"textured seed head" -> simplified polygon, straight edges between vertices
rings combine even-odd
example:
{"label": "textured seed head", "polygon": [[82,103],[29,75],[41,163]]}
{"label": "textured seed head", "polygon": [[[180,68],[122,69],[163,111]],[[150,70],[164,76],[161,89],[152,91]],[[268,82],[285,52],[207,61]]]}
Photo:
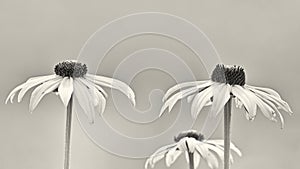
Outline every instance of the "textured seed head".
{"label": "textured seed head", "polygon": [[218,64],[213,71],[211,76],[211,80],[215,82],[224,83],[232,85],[237,85],[244,86],[245,84],[245,79],[246,81],[244,69],[242,67],[234,65],[235,66],[226,66],[222,64]]}
{"label": "textured seed head", "polygon": [[56,65],[55,66],[54,70],[55,74],[64,77],[74,77],[72,78],[83,77],[87,72],[87,66],[84,64],[74,61],[65,61],[61,62]]}
{"label": "textured seed head", "polygon": [[200,133],[197,133],[197,132],[193,130],[188,130],[190,131],[185,131],[180,133],[178,136],[174,137],[174,141],[177,142],[178,142],[183,138],[187,137],[194,138],[199,141],[203,141],[204,140],[204,136]]}

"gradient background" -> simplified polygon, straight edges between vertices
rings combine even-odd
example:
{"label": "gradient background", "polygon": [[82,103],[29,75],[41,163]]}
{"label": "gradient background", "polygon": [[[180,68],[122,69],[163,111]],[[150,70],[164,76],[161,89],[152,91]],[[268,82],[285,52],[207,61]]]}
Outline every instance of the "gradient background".
{"label": "gradient background", "polygon": [[[267,86],[276,89],[291,106],[295,114],[291,117],[284,113],[286,123],[285,130],[280,130],[280,125],[268,121],[259,112],[255,122],[248,122],[240,110],[234,109],[232,139],[241,149],[243,153],[242,159],[235,156],[235,162],[231,168],[247,168],[294,169],[299,168],[297,162],[300,156],[300,134],[298,89],[300,80],[298,66],[300,50],[299,46],[300,42],[300,2],[296,0],[281,1],[277,0],[267,1],[262,0],[248,1],[182,1],[178,0],[166,1],[144,1],[138,0],[132,1],[68,1],[54,0],[50,1],[32,0],[25,1],[5,0],[0,0],[0,48],[2,80],[1,79],[0,111],[0,169],[46,169],[63,168],[63,148],[65,115],[62,103],[55,95],[49,95],[42,100],[32,116],[28,112],[28,93],[21,104],[5,105],[4,100],[11,89],[31,76],[48,74],[52,73],[52,66],[63,59],[76,59],[81,48],[90,35],[103,25],[112,20],[125,15],[138,12],[153,11],[170,13],[184,18],[192,22],[205,32],[218,50],[224,63],[243,65],[247,72],[247,83],[259,86]],[[71,169],[94,169],[98,168],[119,169],[143,169],[145,159],[131,159],[119,157],[102,150],[89,140],[81,129],[75,117],[73,123]],[[132,38],[116,47],[105,59],[99,73],[110,76],[124,54],[147,47],[157,47],[169,50],[183,58],[200,80],[208,78],[200,61],[189,51],[173,40],[157,36],[146,36]],[[154,88],[165,90],[175,84],[169,76],[156,70],[150,70],[140,73],[131,84],[137,95],[138,103],[136,108],[143,109],[149,108],[148,97],[149,91]],[[117,129],[129,135],[145,136],[153,127],[146,128],[131,124],[122,118],[108,105],[105,116],[113,125]],[[177,169],[188,168],[182,156],[171,168]],[[212,138],[219,138],[223,135],[221,125]],[[163,161],[156,165],[156,169],[165,168]],[[173,120],[175,116],[170,113],[170,118],[161,119],[167,122]],[[160,126],[154,126],[155,131],[159,133]],[[200,168],[208,168],[206,164],[202,163]],[[195,128],[201,123],[201,118]]]}

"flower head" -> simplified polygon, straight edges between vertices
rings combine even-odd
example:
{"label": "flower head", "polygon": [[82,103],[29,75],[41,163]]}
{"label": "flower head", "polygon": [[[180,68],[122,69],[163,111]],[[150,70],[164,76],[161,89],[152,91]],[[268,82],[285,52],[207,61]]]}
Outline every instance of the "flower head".
{"label": "flower head", "polygon": [[255,118],[258,106],[262,113],[270,120],[275,121],[279,117],[283,129],[284,124],[284,120],[279,110],[281,109],[291,114],[293,114],[289,106],[281,97],[277,92],[272,89],[247,85],[245,73],[243,68],[239,66],[229,66],[221,64],[218,64],[213,71],[210,80],[203,81],[187,82],[176,85],[169,89],[163,98],[164,104],[161,110],[161,115],[167,107],[170,112],[177,101],[186,97],[189,103],[191,101],[191,112],[193,117],[196,118],[204,106],[212,105],[211,111],[215,116],[219,114],[231,96],[233,98],[237,107],[246,109],[246,119],[251,120]]}
{"label": "flower head", "polygon": [[[210,168],[219,168],[218,158],[220,158],[223,162],[224,148],[223,140],[206,140],[202,134],[194,130],[188,130],[190,131],[185,131],[181,133],[175,137],[175,143],[168,145],[164,146],[159,149],[148,158],[145,164],[145,168],[148,168],[149,164],[153,168],[156,162],[157,162],[165,157],[166,164],[168,167],[173,164],[180,155],[185,154],[187,162],[189,162],[189,153],[194,155],[193,156],[195,164],[195,168],[197,168],[200,162],[200,158],[203,158],[207,163]],[[231,143],[231,150],[235,151],[241,157],[241,152],[235,145]],[[230,153],[230,161],[233,162],[233,158]]]}
{"label": "flower head", "polygon": [[135,97],[134,93],[130,87],[126,84],[118,80],[107,77],[88,74],[87,71],[88,70],[86,65],[75,61],[64,61],[55,65],[54,70],[55,74],[43,76],[34,77],[29,79],[24,83],[20,85],[13,89],[6,99],[6,104],[10,100],[12,104],[14,96],[18,93],[18,102],[22,101],[22,99],[27,91],[32,88],[36,87],[33,91],[31,95],[29,107],[29,111],[32,112],[36,107],[42,98],[47,94],[53,92],[57,92],[61,99],[64,105],[67,106],[73,94],[73,100],[78,103],[88,117],[90,122],[93,123],[95,116],[95,111],[98,111],[99,113],[103,113],[106,105],[106,100],[107,94],[102,87],[106,87],[119,90],[127,96],[135,106]]}

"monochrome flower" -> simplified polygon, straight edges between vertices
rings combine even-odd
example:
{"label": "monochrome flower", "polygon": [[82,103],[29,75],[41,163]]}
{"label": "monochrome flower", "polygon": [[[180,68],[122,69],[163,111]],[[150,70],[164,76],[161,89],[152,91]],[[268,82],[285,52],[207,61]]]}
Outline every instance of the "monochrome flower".
{"label": "monochrome flower", "polygon": [[6,104],[10,100],[12,104],[15,95],[19,92],[18,97],[18,102],[20,102],[27,91],[32,88],[36,87],[33,91],[31,95],[29,107],[29,111],[32,112],[36,107],[42,98],[47,94],[53,92],[57,92],[66,108],[72,95],[74,100],[75,98],[92,124],[95,117],[94,109],[98,110],[99,113],[103,113],[105,108],[107,94],[102,87],[106,87],[119,90],[127,96],[135,106],[135,97],[134,93],[130,87],[126,84],[118,80],[103,76],[93,75],[87,73],[87,66],[83,64],[76,61],[64,61],[57,64],[54,69],[55,74],[30,78],[24,83],[20,85],[13,89],[6,99]]}
{"label": "monochrome flower", "polygon": [[237,107],[241,108],[245,108],[246,116],[247,120],[252,120],[256,117],[257,107],[259,107],[261,111],[269,120],[276,121],[277,116],[280,120],[283,129],[284,124],[284,120],[282,115],[279,110],[282,109],[292,115],[292,111],[289,106],[274,89],[252,86],[246,84],[246,79],[244,69],[239,66],[229,66],[221,64],[218,64],[213,71],[210,80],[190,82],[181,83],[174,86],[168,90],[163,98],[164,103],[160,114],[161,116],[165,109],[171,110],[178,100],[186,98],[188,102],[191,102],[191,112],[193,117],[196,118],[205,105],[212,105],[211,111],[215,116],[218,115],[232,96]]}
{"label": "monochrome flower", "polygon": [[[159,161],[164,158],[167,166],[168,167],[172,165],[180,155],[185,154],[187,162],[190,164],[190,168],[194,168],[196,169],[199,165],[201,158],[205,160],[210,168],[218,168],[219,164],[218,159],[220,159],[223,163],[224,159],[223,160],[224,149],[223,140],[206,140],[203,135],[194,130],[191,130],[180,133],[177,137],[174,138],[175,143],[161,147],[150,156],[147,160],[145,164],[146,169],[149,165],[152,169],[155,164]],[[240,156],[242,155],[239,149],[235,145],[231,143],[231,150],[235,152]],[[232,164],[233,158],[230,153],[230,160]]]}

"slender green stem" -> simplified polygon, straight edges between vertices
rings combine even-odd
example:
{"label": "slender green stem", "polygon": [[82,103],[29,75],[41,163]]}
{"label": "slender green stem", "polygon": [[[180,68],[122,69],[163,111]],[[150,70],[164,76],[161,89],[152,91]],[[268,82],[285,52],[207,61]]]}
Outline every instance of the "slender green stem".
{"label": "slender green stem", "polygon": [[230,130],[231,116],[231,112],[232,96],[230,96],[230,98],[226,104],[225,103],[224,112],[224,169],[229,169],[230,167],[229,159],[230,149]]}
{"label": "slender green stem", "polygon": [[194,169],[194,154],[190,152],[188,153],[189,159],[189,165],[190,169]]}
{"label": "slender green stem", "polygon": [[72,95],[70,99],[70,100],[67,106],[67,111],[66,122],[65,139],[65,152],[64,165],[64,169],[69,169],[70,165],[70,155],[71,139],[71,135],[72,119],[72,103],[73,105],[72,100]]}

